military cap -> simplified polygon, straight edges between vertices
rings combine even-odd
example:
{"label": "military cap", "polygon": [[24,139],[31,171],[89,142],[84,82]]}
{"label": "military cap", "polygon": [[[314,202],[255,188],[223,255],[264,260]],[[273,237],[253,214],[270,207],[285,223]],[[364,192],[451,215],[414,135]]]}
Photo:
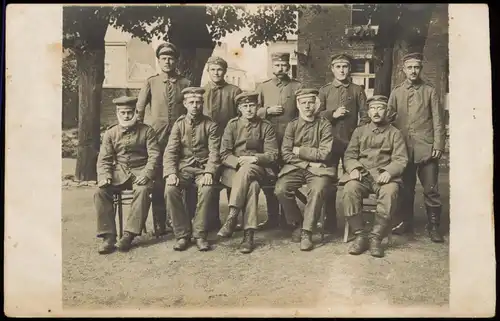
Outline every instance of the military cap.
{"label": "military cap", "polygon": [[289,53],[285,53],[275,52],[277,53],[272,53],[271,58],[272,61],[276,61],[289,62],[290,58],[290,54]]}
{"label": "military cap", "polygon": [[138,100],[137,97],[121,96],[121,97],[113,99],[112,101],[116,106],[118,108],[130,107],[135,108],[137,100]]}
{"label": "military cap", "polygon": [[207,59],[207,65],[214,64],[218,65],[225,69],[227,69],[228,65],[226,61],[222,58],[217,56],[213,56]]}
{"label": "military cap", "polygon": [[423,60],[423,56],[422,54],[417,52],[418,53],[410,53],[406,54],[403,58],[403,62],[409,61],[410,60],[417,61],[421,62]]}
{"label": "military cap", "polygon": [[260,95],[256,92],[242,92],[235,97],[236,104],[245,103],[257,103],[258,101],[258,95]]}
{"label": "military cap", "polygon": [[181,93],[182,94],[184,98],[199,97],[203,97],[204,92],[205,94],[205,89],[204,89],[200,87],[188,87],[184,89],[183,89]]}
{"label": "military cap", "polygon": [[319,93],[319,91],[315,89],[311,88],[302,88],[304,89],[300,89],[295,92],[295,95],[297,99],[311,97],[316,97]]}
{"label": "military cap", "polygon": [[351,64],[352,58],[348,55],[344,53],[340,53],[342,54],[336,54],[332,55],[331,60],[331,65],[332,65],[336,63],[346,63]]}
{"label": "military cap", "polygon": [[367,103],[369,106],[374,105],[383,105],[387,106],[388,102],[388,98],[386,96],[382,95],[375,95],[367,99]]}
{"label": "military cap", "polygon": [[164,43],[160,44],[156,50],[156,57],[159,58],[161,54],[171,55],[174,57],[178,58],[179,56],[179,52],[176,46],[173,44],[169,42]]}

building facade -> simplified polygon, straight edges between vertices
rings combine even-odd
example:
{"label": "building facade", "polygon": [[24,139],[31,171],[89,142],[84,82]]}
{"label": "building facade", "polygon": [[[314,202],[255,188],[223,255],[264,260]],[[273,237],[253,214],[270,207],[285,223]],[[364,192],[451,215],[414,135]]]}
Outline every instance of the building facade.
{"label": "building facade", "polygon": [[[373,60],[373,52],[374,44],[372,40],[352,40],[348,35],[355,27],[368,25],[368,18],[362,5],[343,5],[339,4],[324,6],[324,12],[318,13],[305,11],[299,20],[298,52],[304,55],[305,62],[298,65],[298,79],[308,86],[319,88],[332,80],[332,74],[329,65],[331,55],[343,52],[350,54],[354,59],[352,66],[352,78],[353,82],[363,86],[368,97],[374,94],[375,74]],[[448,4],[438,4],[433,14],[429,28],[427,40],[423,52],[425,59],[422,77],[435,87],[442,102],[447,106],[448,80]],[[394,57],[393,65],[392,88],[405,79],[401,69],[401,57]],[[378,31],[378,26],[371,26],[375,35]]]}

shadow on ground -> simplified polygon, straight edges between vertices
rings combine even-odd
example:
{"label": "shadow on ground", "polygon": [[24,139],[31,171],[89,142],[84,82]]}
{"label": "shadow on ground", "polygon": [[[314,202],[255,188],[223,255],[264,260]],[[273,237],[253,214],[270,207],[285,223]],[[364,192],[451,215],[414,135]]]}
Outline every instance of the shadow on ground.
{"label": "shadow on ground", "polygon": [[[127,253],[115,253],[105,256],[98,255],[96,251],[99,242],[95,237],[96,224],[92,198],[94,189],[84,187],[63,189],[62,220],[63,236],[63,304],[66,309],[75,308],[82,309],[190,307],[231,307],[288,308],[338,307],[355,304],[376,304],[380,306],[440,306],[448,304],[449,286],[449,267],[448,244],[433,244],[424,233],[425,217],[421,193],[422,189],[418,186],[416,204],[417,232],[414,239],[395,235],[385,258],[375,259],[369,255],[351,256],[346,253],[347,244],[342,243],[343,215],[339,204],[339,233],[327,237],[324,245],[319,244],[319,235],[315,235],[316,249],[311,252],[300,252],[298,244],[290,242],[288,233],[280,231],[260,232],[256,234],[257,249],[250,255],[240,254],[237,248],[242,238],[241,231],[227,241],[216,242],[215,232],[210,235],[214,251],[202,253],[193,247],[184,252],[174,252],[171,234],[157,241],[149,235],[144,235],[134,241],[138,245]],[[449,224],[449,179],[447,173],[443,173],[440,178],[444,209],[443,229],[447,232]],[[227,214],[226,195],[221,193],[221,216],[223,220]],[[260,195],[261,220],[265,220],[265,198]],[[150,215],[147,225],[148,231],[152,231]]]}

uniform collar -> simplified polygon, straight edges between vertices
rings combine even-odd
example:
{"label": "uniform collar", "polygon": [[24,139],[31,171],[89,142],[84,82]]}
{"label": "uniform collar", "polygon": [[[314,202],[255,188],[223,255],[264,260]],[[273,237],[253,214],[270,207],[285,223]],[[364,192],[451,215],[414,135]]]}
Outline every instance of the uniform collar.
{"label": "uniform collar", "polygon": [[247,127],[256,127],[259,123],[259,119],[256,115],[252,120],[245,119],[247,118],[240,117],[241,122]]}
{"label": "uniform collar", "polygon": [[388,128],[389,124],[387,123],[381,126],[378,126],[376,125],[372,122],[370,122],[369,127],[370,125],[370,130],[375,133],[382,133]]}
{"label": "uniform collar", "polygon": [[220,89],[224,87],[228,84],[225,80],[221,80],[223,81],[219,84],[216,83],[210,80],[209,82],[211,90],[212,89]]}
{"label": "uniform collar", "polygon": [[298,119],[299,123],[308,124],[313,124],[319,119],[317,118],[319,117],[315,116],[312,121],[308,121],[304,119],[299,115]]}
{"label": "uniform collar", "polygon": [[420,79],[419,79],[414,83],[413,84],[410,80],[406,79],[405,81],[405,85],[406,89],[410,89],[412,87],[416,89],[419,89],[422,84],[422,80]]}
{"label": "uniform collar", "polygon": [[278,79],[275,75],[274,79],[274,83],[277,85],[287,85],[291,80],[288,75],[283,78],[284,79]]}
{"label": "uniform collar", "polygon": [[187,114],[185,118],[188,124],[193,125],[191,126],[199,124],[202,120],[203,119],[203,115],[201,114],[197,116],[199,117],[193,118],[188,114]]}
{"label": "uniform collar", "polygon": [[119,123],[118,126],[119,128],[122,133],[134,132],[135,131],[137,127],[137,123],[136,123],[132,126],[127,128],[122,126]]}
{"label": "uniform collar", "polygon": [[342,82],[336,79],[334,79],[332,83],[333,83],[333,85],[337,88],[341,86],[345,87],[346,89],[350,84],[350,82],[349,81],[345,82]]}
{"label": "uniform collar", "polygon": [[170,76],[166,73],[162,72],[161,74],[161,78],[163,82],[167,82],[168,81],[172,83],[175,83],[177,81],[178,77],[177,73]]}

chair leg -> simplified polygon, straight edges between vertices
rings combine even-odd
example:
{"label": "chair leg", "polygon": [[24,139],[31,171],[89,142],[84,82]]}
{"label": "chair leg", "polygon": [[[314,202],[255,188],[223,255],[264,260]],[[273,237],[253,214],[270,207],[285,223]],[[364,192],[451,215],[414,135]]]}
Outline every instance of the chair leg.
{"label": "chair leg", "polygon": [[324,243],[325,227],[326,213],[326,209],[324,205],[323,206],[321,210],[321,226],[322,224],[321,233],[321,243]]}
{"label": "chair leg", "polygon": [[346,243],[348,242],[349,232],[349,224],[346,218],[345,223],[344,234],[344,236],[343,240],[345,244]]}
{"label": "chair leg", "polygon": [[118,195],[117,204],[118,210],[119,228],[119,238],[121,239],[123,236],[123,209],[121,193],[119,194]]}

